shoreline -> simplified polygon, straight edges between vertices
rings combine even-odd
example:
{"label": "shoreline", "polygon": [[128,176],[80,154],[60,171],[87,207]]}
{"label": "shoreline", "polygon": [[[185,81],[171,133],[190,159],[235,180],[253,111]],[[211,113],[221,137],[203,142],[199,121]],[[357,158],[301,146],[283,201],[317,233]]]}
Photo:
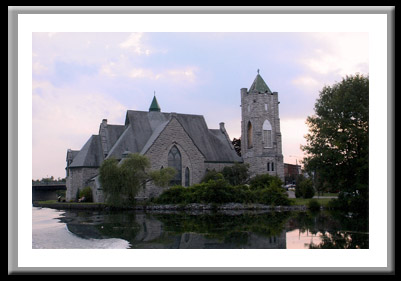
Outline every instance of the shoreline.
{"label": "shoreline", "polygon": [[179,204],[146,205],[138,205],[127,208],[119,208],[111,207],[103,203],[75,203],[57,202],[53,203],[39,202],[33,202],[32,207],[42,207],[56,209],[65,209],[88,210],[127,210],[150,211],[203,211],[203,210],[207,211],[244,210],[251,210],[258,211],[256,210],[275,211],[305,211],[309,208],[304,205],[278,206],[274,206],[259,204],[226,203],[224,204],[212,204],[190,203],[185,205]]}

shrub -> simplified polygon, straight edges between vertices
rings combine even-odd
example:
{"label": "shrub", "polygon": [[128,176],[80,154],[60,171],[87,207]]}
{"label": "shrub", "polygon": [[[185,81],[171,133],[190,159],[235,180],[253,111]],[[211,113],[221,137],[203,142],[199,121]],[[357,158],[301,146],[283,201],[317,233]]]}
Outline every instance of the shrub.
{"label": "shrub", "polygon": [[320,210],[320,203],[315,199],[311,199],[308,203],[308,207],[310,210],[315,211]]}
{"label": "shrub", "polygon": [[272,183],[276,185],[281,186],[282,184],[282,182],[280,178],[276,176],[272,176],[268,174],[264,174],[260,175],[257,175],[253,178],[250,181],[250,187],[255,190],[256,189],[262,189],[270,186]]}
{"label": "shrub", "polygon": [[79,191],[79,196],[80,198],[85,197],[85,202],[93,202],[93,196],[92,189],[88,186]]}
{"label": "shrub", "polygon": [[211,180],[215,180],[224,179],[224,177],[222,173],[218,172],[215,170],[210,170],[206,172],[204,177],[202,178],[201,183],[206,183]]}
{"label": "shrub", "polygon": [[209,181],[205,186],[204,197],[205,203],[224,203],[233,202],[234,196],[234,190],[232,186],[230,186],[228,182],[222,179],[214,181]]}
{"label": "shrub", "polygon": [[270,205],[289,205],[290,201],[285,191],[281,186],[281,181],[272,176],[268,186],[263,184],[253,188],[247,185],[232,186],[225,179],[211,180],[205,183],[196,184],[190,187],[175,186],[163,192],[159,197],[155,199],[155,203],[162,204],[182,204],[193,203],[218,204],[234,202],[237,203],[260,203]]}
{"label": "shrub", "polygon": [[234,163],[234,165],[232,166],[227,166],[223,168],[222,172],[221,172],[225,179],[233,186],[239,185],[243,184],[247,182],[249,178],[249,171],[248,173],[249,168],[249,164],[247,163]]}
{"label": "shrub", "polygon": [[166,190],[156,199],[156,203],[163,204],[178,204],[186,202],[186,188],[185,188],[181,186],[174,186]]}
{"label": "shrub", "polygon": [[256,190],[256,197],[258,202],[263,204],[270,205],[281,206],[286,205],[290,205],[290,201],[284,189],[276,183],[272,183],[268,187],[261,189]]}
{"label": "shrub", "polygon": [[256,199],[255,192],[252,191],[248,185],[241,185],[233,187],[234,191],[234,201],[232,202],[241,203],[255,203],[256,201]]}

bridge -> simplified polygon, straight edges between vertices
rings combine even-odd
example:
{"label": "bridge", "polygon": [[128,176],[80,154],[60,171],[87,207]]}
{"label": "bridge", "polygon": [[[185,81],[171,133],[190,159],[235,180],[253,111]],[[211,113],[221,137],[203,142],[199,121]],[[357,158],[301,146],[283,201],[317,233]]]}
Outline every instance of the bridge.
{"label": "bridge", "polygon": [[61,192],[66,190],[66,183],[64,182],[33,182],[32,185],[32,201],[58,200],[57,199],[58,195]]}

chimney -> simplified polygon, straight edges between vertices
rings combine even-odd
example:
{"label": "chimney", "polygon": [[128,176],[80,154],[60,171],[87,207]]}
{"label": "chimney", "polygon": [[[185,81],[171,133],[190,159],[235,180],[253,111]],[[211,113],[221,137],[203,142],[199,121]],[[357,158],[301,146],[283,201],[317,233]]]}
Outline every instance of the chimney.
{"label": "chimney", "polygon": [[220,128],[220,130],[223,132],[227,131],[225,129],[225,124],[226,123],[222,122],[220,124],[219,122]]}

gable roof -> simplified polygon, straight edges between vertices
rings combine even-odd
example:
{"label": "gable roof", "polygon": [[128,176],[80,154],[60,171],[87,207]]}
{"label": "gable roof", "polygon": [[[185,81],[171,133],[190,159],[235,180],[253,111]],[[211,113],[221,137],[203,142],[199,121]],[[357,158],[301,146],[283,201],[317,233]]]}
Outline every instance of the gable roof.
{"label": "gable roof", "polygon": [[[242,162],[242,158],[237,155],[226,134],[219,129],[208,129],[207,125],[203,116],[199,115],[168,113],[153,111],[148,112],[144,111],[127,110],[125,125],[107,125],[108,154],[105,158],[113,157],[117,159],[121,159],[124,152],[138,153],[145,154],[146,152],[163,131],[172,118],[176,118],[195,145],[205,157],[205,161],[210,162]],[[104,159],[100,135],[92,135],[79,152],[77,153],[69,167],[99,167]]]}
{"label": "gable roof", "polygon": [[108,124],[106,128],[107,144],[107,151],[111,151],[110,150],[125,130],[125,126],[123,125],[114,125]]}
{"label": "gable roof", "polygon": [[92,135],[82,148],[76,155],[73,159],[72,163],[68,166],[71,168],[78,167],[99,167],[101,164],[103,160],[103,155],[100,138],[99,135]]}
{"label": "gable roof", "polygon": [[119,159],[123,152],[128,150],[133,153],[145,153],[157,138],[171,119],[174,116],[182,126],[188,135],[193,141],[200,151],[205,157],[207,161],[226,162],[243,161],[236,153],[227,141],[227,137],[219,130],[209,130],[203,116],[199,115],[170,113],[137,111],[128,110],[126,116],[126,122],[125,120],[126,129],[110,152],[108,156],[113,156]]}
{"label": "gable roof", "polygon": [[205,161],[212,162],[242,162],[242,158],[240,158],[232,147],[227,141],[226,137],[221,130],[209,130],[207,126],[206,122],[203,116],[199,115],[177,114],[177,118],[180,123],[196,145],[205,157]]}

